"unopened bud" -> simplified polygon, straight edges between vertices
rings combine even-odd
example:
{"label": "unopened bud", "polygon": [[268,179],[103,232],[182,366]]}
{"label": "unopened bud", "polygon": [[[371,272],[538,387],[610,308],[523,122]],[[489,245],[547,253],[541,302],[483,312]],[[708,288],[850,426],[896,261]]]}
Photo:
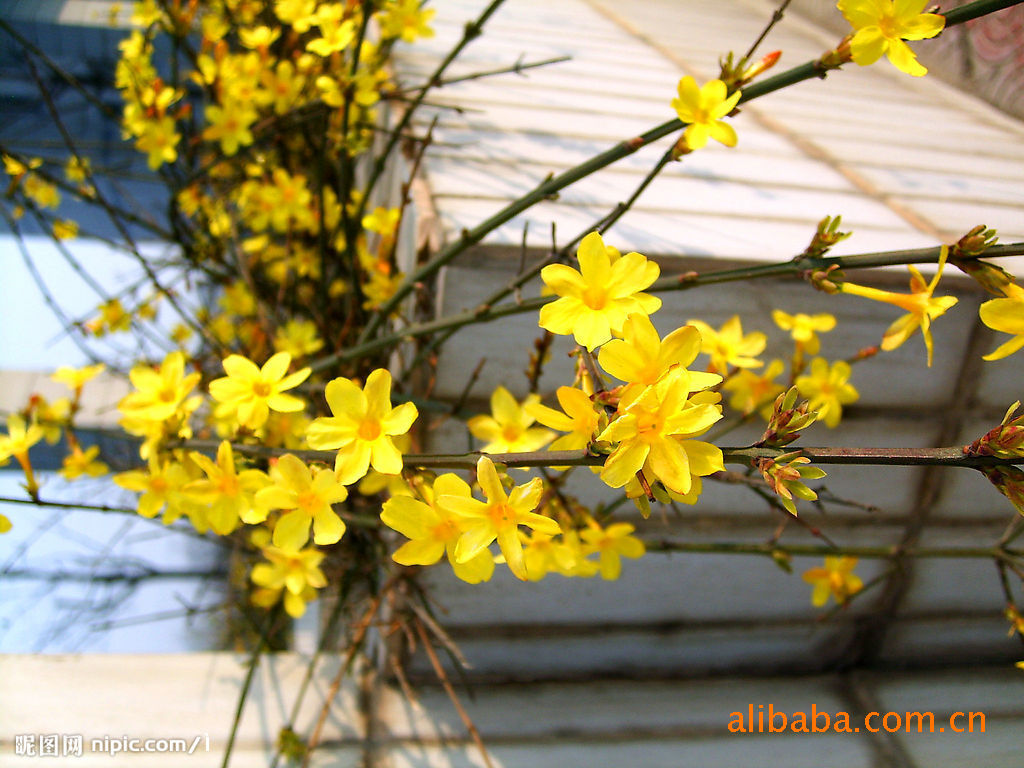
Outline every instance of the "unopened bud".
{"label": "unopened bud", "polygon": [[788,573],[792,573],[793,569],[791,563],[792,559],[790,554],[780,549],[773,549],[771,555],[774,562],[783,570]]}
{"label": "unopened bud", "polygon": [[1000,424],[975,441],[965,448],[965,454],[975,456],[992,456],[1000,458],[1017,458],[1024,457],[1024,415],[1012,418],[1020,404],[1018,400],[1009,408]]}
{"label": "unopened bud", "polygon": [[824,270],[810,270],[805,273],[805,277],[816,289],[832,295],[839,293],[841,290],[840,283],[833,281],[833,277],[840,278],[841,274],[837,265],[833,264]]}
{"label": "unopened bud", "polygon": [[808,401],[803,401],[797,404],[799,393],[796,387],[792,387],[786,392],[778,396],[773,406],[773,410],[762,438],[754,445],[783,447],[800,437],[800,431],[811,425],[818,417],[817,411],[810,410]]}
{"label": "unopened bud", "polygon": [[776,457],[773,459],[765,458],[757,460],[754,464],[761,473],[769,487],[776,493],[782,506],[792,515],[797,515],[794,497],[804,500],[812,501],[817,499],[817,494],[803,483],[803,479],[819,479],[825,476],[825,472],[819,468],[811,466],[808,458],[800,455],[799,450]]}
{"label": "unopened bud", "polygon": [[998,491],[1008,498],[1018,512],[1024,515],[1024,472],[1018,467],[1010,465],[999,465],[980,469]]}
{"label": "unopened bud", "polygon": [[836,244],[849,237],[853,233],[840,231],[841,216],[831,217],[825,216],[818,224],[814,235],[810,243],[801,256],[814,258],[823,256]]}
{"label": "unopened bud", "polygon": [[966,274],[973,278],[982,288],[992,295],[1002,298],[1024,298],[1024,289],[1015,284],[1015,277],[1000,266],[972,257],[970,258],[950,258],[950,262]]}
{"label": "unopened bud", "polygon": [[776,50],[765,55],[760,61],[748,68],[742,73],[739,85],[741,86],[745,85],[761,74],[770,69],[776,64],[782,55],[782,51]]}
{"label": "unopened bud", "polygon": [[998,239],[996,230],[987,228],[983,225],[977,225],[966,234],[953,246],[951,256],[959,258],[978,256],[988,248],[996,243]]}
{"label": "unopened bud", "polygon": [[689,146],[684,135],[679,137],[672,149],[672,159],[677,161],[686,155],[691,153],[693,150]]}
{"label": "unopened bud", "polygon": [[823,54],[818,60],[817,64],[820,69],[825,70],[838,69],[844,64],[852,61],[852,53],[850,43],[853,35],[848,35],[838,44],[836,48]]}

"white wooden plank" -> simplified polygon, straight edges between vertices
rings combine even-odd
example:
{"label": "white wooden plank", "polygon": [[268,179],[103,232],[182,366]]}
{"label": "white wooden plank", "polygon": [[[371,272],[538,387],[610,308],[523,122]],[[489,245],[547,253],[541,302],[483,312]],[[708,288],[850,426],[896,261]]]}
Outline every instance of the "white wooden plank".
{"label": "white wooden plank", "polygon": [[[563,683],[536,683],[474,686],[472,698],[466,701],[467,709],[484,740],[530,742],[551,737],[584,741],[589,737],[602,740],[645,735],[652,740],[673,735],[728,739],[727,725],[732,714],[753,704],[756,714],[760,706],[790,713],[808,709],[812,701],[819,710],[837,712],[848,708],[830,678],[743,677],[727,679],[712,678],[666,681],[586,681]],[[384,690],[378,712],[386,726],[387,739],[437,740],[464,737],[464,727],[443,691],[433,686],[422,686],[417,692],[418,700],[410,703],[398,690]],[[974,700],[985,700],[984,696],[975,695]]]}
{"label": "white wooden plank", "polygon": [[[158,654],[133,656],[108,655],[0,656],[0,676],[4,681],[5,696],[0,702],[0,764],[14,766],[35,765],[41,758],[15,757],[13,739],[16,734],[82,734],[84,741],[83,758],[74,758],[75,765],[108,766],[116,759],[90,750],[90,740],[106,736],[147,739],[203,737],[201,746],[187,759],[154,754],[125,764],[145,766],[172,765],[219,766],[246,671],[244,656],[229,654]],[[306,660],[293,654],[265,655],[254,679],[236,741],[240,766],[267,765],[280,729],[287,721],[306,667]],[[333,764],[339,758],[355,759],[357,741],[364,736],[351,685],[345,684],[325,725],[324,738],[339,741],[339,752],[319,765]],[[341,659],[335,658],[323,661],[301,708],[296,727],[307,728],[314,722]],[[211,742],[208,753],[205,747],[207,734]],[[127,760],[122,754],[115,761]]]}

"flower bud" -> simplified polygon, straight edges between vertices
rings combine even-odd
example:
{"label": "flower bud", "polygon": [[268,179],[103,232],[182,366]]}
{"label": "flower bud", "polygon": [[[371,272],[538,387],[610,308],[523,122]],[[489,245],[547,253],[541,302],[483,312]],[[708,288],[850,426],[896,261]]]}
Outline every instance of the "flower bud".
{"label": "flower bud", "polygon": [[983,225],[978,225],[973,228],[959,240],[953,247],[953,255],[959,258],[974,257],[978,256],[998,241],[996,230],[987,228]]}
{"label": "flower bud", "polygon": [[998,491],[1008,498],[1018,512],[1024,515],[1024,472],[1018,467],[1010,465],[997,465],[980,469]]}
{"label": "flower bud", "polygon": [[811,425],[818,417],[817,411],[810,410],[808,401],[797,403],[799,392],[796,387],[792,387],[786,392],[777,396],[766,430],[756,445],[782,447],[799,438],[801,430]]}
{"label": "flower bud", "polygon": [[818,467],[810,466],[810,460],[806,457],[799,455],[799,450],[776,457],[775,459],[765,458],[755,461],[755,467],[760,470],[768,486],[777,494],[782,505],[792,515],[797,516],[794,497],[809,501],[817,500],[817,494],[803,483],[803,479],[820,479],[827,474]]}
{"label": "flower bud", "polygon": [[1017,400],[1007,411],[1001,423],[965,448],[965,454],[975,456],[992,456],[1000,458],[1015,458],[1024,457],[1024,415],[1013,418],[1014,413],[1021,404]]}

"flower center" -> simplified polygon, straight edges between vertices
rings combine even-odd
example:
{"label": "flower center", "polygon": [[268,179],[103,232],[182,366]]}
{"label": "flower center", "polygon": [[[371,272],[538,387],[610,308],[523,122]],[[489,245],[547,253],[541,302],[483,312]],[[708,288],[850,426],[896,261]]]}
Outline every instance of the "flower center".
{"label": "flower center", "polygon": [[636,428],[639,435],[646,437],[655,437],[661,430],[661,421],[656,413],[642,413],[637,416]]}
{"label": "flower center", "polygon": [[434,527],[431,532],[432,538],[438,541],[446,542],[455,540],[459,537],[460,533],[458,529],[452,520],[448,519],[441,522]]}
{"label": "flower center", "polygon": [[366,441],[372,441],[378,439],[381,434],[381,430],[380,423],[375,419],[366,419],[360,423],[357,434],[360,439]]}
{"label": "flower center", "polygon": [[218,485],[219,494],[226,496],[234,496],[238,495],[240,488],[236,477],[232,475],[223,475],[220,479]]}
{"label": "flower center", "polygon": [[884,37],[890,39],[900,39],[902,36],[902,31],[895,18],[889,15],[885,14],[878,19],[878,26]]}
{"label": "flower center", "polygon": [[599,286],[590,286],[583,291],[582,298],[585,305],[591,309],[596,310],[603,310],[608,301],[605,289]]}
{"label": "flower center", "polygon": [[488,510],[489,517],[496,527],[516,526],[516,519],[514,510],[506,503],[497,503],[490,506]]}
{"label": "flower center", "polygon": [[515,442],[521,435],[521,429],[516,425],[507,425],[502,432],[502,436],[506,442]]}
{"label": "flower center", "polygon": [[297,495],[296,503],[297,503],[299,509],[311,513],[314,508],[319,505],[320,501],[319,497],[312,491],[305,491]]}
{"label": "flower center", "polygon": [[272,392],[272,388],[269,383],[262,381],[256,381],[253,385],[253,391],[256,396],[260,398],[267,398]]}

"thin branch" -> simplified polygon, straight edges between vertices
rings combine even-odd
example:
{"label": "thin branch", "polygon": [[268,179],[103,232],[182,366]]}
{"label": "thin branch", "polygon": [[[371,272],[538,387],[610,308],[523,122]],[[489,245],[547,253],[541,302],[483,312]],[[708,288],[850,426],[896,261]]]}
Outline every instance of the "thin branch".
{"label": "thin branch", "polygon": [[685,542],[663,539],[645,541],[647,552],[681,552],[771,556],[777,552],[798,556],[826,556],[844,555],[869,559],[888,559],[901,554],[908,557],[938,559],[979,558],[1001,560],[1024,557],[1024,551],[1007,550],[996,547],[921,547],[898,551],[898,546],[840,546],[836,548],[824,545],[799,545],[755,544],[732,542]]}
{"label": "thin branch", "polygon": [[[517,74],[522,75],[525,70],[571,61],[571,56],[559,56],[529,63],[523,63],[521,58],[513,65],[490,70],[476,72],[472,74],[448,78],[443,78],[434,83],[432,87],[436,89],[453,84],[505,74]],[[429,83],[397,89],[389,93],[384,94],[385,98],[417,91],[422,91],[431,87]]]}
{"label": "thin branch", "polygon": [[[933,448],[814,447],[789,446],[785,449],[759,447],[722,447],[725,463],[749,466],[759,459],[772,459],[797,450],[814,464],[868,465],[883,466],[943,466],[973,468],[1024,464],[1024,456],[1009,458],[965,455],[963,446]],[[404,454],[405,467],[473,469],[481,456],[486,456],[496,463],[511,468],[562,466],[602,466],[606,456],[592,454],[585,450],[564,450],[514,453]],[[289,453],[305,460],[333,463],[337,455],[336,451],[297,450],[259,445],[233,444],[232,448],[240,454],[267,458]],[[173,446],[214,452],[220,444],[218,440],[193,439],[180,441]]]}
{"label": "thin branch", "polygon": [[[823,270],[833,266],[843,269],[856,269],[908,264],[937,263],[942,248],[937,247],[882,252],[836,257],[812,257],[800,255],[790,260],[768,264],[719,270],[703,273],[690,272],[680,275],[663,277],[653,283],[645,292],[652,293],[691,289],[699,286],[765,278],[800,275],[810,270]],[[310,363],[314,372],[323,370],[344,361],[359,358],[379,349],[421,336],[474,324],[493,321],[511,315],[537,311],[546,304],[557,299],[557,296],[543,296],[518,302],[492,306],[485,303],[473,309],[443,317],[436,320],[412,325],[395,332],[355,345],[335,354],[323,357]],[[985,251],[984,258],[994,258],[1024,255],[1024,242],[993,246]]]}
{"label": "thin branch", "polygon": [[[545,179],[532,190],[471,229],[464,230],[460,238],[442,250],[429,262],[408,275],[391,297],[378,308],[359,338],[359,344],[367,343],[408,294],[469,248],[483,240],[490,232],[536,204],[585,177],[634,153],[640,149],[685,127],[681,120],[673,118],[637,136],[620,142],[611,148],[568,170]],[[826,77],[830,67],[819,59],[815,59],[750,85],[743,90],[738,104],[742,104],[807,80]],[[947,15],[947,28],[980,16],[1024,1],[1011,2],[988,0],[978,0]],[[409,111],[399,126],[399,131],[408,123]],[[383,169],[383,158],[378,163],[378,175]]]}
{"label": "thin branch", "polygon": [[784,18],[784,13],[792,0],[784,0],[781,4],[773,13],[770,19],[758,37],[752,44],[743,57],[742,61],[748,61],[773,28]]}
{"label": "thin branch", "polygon": [[494,768],[488,753],[478,730],[462,704],[441,664],[430,638],[422,621],[418,617],[414,621],[418,633],[436,675],[479,751],[487,768]]}

